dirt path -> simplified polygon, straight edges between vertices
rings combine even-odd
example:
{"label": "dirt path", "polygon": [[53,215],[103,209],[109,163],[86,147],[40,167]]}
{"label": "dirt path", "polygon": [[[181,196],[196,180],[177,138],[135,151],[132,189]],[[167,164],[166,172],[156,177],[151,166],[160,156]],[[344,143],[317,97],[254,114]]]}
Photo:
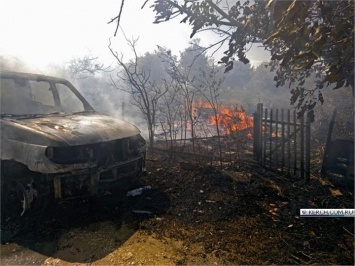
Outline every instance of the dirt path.
{"label": "dirt path", "polygon": [[190,170],[184,170],[177,164],[168,164],[160,158],[154,158],[148,164],[149,174],[137,187],[152,186],[140,195],[128,198],[125,191],[111,191],[107,196],[88,201],[68,202],[56,205],[23,221],[24,229],[8,221],[2,222],[1,265],[78,265],[82,264],[107,265],[157,265],[196,264],[200,265],[239,264],[354,264],[354,220],[350,218],[299,218],[299,208],[353,208],[353,196],[351,192],[333,187],[329,184],[313,177],[310,184],[305,185],[299,180],[291,180],[281,177],[250,164],[221,171],[213,167],[194,167]]}

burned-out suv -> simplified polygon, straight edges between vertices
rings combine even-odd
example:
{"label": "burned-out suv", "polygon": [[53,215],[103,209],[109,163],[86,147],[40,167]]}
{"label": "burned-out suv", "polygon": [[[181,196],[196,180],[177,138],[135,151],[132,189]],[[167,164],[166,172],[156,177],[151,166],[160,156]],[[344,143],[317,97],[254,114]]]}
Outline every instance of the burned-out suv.
{"label": "burned-out suv", "polygon": [[0,71],[1,111],[1,199],[3,210],[16,211],[20,217],[45,195],[58,199],[92,196],[111,189],[115,185],[132,178],[144,172],[145,161],[146,143],[139,130],[134,126],[126,122],[103,115],[97,113],[69,81],[64,79],[34,74],[8,72]]}

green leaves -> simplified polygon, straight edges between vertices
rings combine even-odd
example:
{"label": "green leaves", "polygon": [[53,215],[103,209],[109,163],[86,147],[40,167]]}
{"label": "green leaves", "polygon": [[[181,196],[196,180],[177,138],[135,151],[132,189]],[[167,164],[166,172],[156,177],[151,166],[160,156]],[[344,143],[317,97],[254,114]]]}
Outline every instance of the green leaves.
{"label": "green leaves", "polygon": [[300,61],[302,62],[296,65],[294,65],[292,69],[295,71],[304,70],[302,69],[307,69],[311,68],[311,67],[314,63],[314,59],[307,59],[302,61]]}
{"label": "green leaves", "polygon": [[226,73],[231,70],[233,69],[233,61],[229,61],[226,65],[225,72]]}
{"label": "green leaves", "polygon": [[346,80],[342,80],[337,82],[335,87],[333,89],[335,90],[341,88],[346,84]]}
{"label": "green leaves", "polygon": [[[224,64],[226,73],[233,68],[233,59],[237,59],[245,64],[249,63],[246,53],[252,42],[260,41],[270,53],[272,62],[276,62],[273,66],[277,71],[276,86],[282,86],[288,82],[292,87],[295,83],[302,87],[305,80],[316,69],[324,82],[335,85],[335,89],[339,89],[347,85],[349,75],[354,69],[354,0],[334,1],[326,1],[316,0],[312,1],[296,0],[270,0],[238,1],[227,9],[216,0],[183,1],[183,4],[172,0],[156,0],[154,6],[156,14],[156,21],[170,20],[172,14],[181,13],[184,17],[181,22],[189,22],[192,27],[191,38],[202,29],[208,29],[217,33],[221,40],[224,38],[229,40],[228,47],[219,63]],[[291,103],[296,104],[301,112],[310,111],[315,107],[315,103],[324,101],[322,94],[317,97],[309,94],[299,88],[292,91]],[[307,88],[308,92],[321,89],[318,84],[313,88]],[[304,100],[308,97],[316,97],[312,101]]]}

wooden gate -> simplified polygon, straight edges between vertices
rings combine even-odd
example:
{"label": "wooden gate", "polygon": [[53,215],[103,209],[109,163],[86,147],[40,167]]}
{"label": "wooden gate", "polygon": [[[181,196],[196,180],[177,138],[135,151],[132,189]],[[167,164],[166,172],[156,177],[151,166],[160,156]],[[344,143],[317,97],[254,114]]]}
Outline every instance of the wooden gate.
{"label": "wooden gate", "polygon": [[280,109],[263,109],[263,104],[257,104],[257,113],[254,113],[253,148],[254,157],[263,167],[281,172],[290,176],[300,176],[308,181],[310,177],[310,124],[309,120],[305,121],[304,117],[298,119],[295,111]]}

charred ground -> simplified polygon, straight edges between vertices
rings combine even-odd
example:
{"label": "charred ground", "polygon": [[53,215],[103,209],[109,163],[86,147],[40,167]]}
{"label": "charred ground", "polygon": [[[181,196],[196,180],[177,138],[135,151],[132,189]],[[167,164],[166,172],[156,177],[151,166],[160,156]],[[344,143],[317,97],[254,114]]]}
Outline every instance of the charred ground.
{"label": "charred ground", "polygon": [[141,179],[135,187],[152,186],[140,195],[133,197],[126,197],[125,191],[108,191],[106,196],[89,201],[67,202],[51,205],[42,211],[25,218],[22,222],[2,220],[2,263],[7,265],[16,264],[31,264],[62,265],[70,263],[116,264],[354,264],[354,218],[303,218],[298,215],[301,208],[354,208],[354,194],[348,189],[335,186],[315,173],[307,185],[301,179],[290,178],[263,169],[245,155],[237,164],[231,164],[222,170],[215,166],[182,162],[182,158],[171,161],[164,155],[150,152],[147,164],[149,175]]}

